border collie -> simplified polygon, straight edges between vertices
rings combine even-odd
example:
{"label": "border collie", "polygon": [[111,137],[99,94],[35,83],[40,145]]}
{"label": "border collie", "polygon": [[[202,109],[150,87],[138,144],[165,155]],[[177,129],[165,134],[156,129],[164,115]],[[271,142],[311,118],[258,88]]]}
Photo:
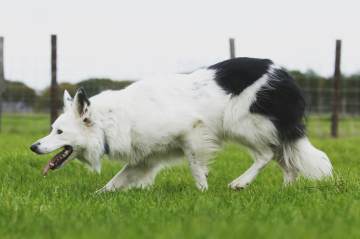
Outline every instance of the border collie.
{"label": "border collie", "polygon": [[50,134],[34,143],[30,148],[37,154],[48,154],[60,148],[64,149],[48,162],[43,173],[44,177],[49,169],[56,170],[75,158],[88,165],[89,169],[101,170],[101,160],[105,153],[110,160],[121,160],[127,162],[123,168],[102,190],[126,189],[133,187],[147,187],[153,184],[155,176],[164,166],[169,165],[185,155],[197,187],[201,190],[207,190],[208,164],[215,152],[221,149],[223,142],[230,141],[238,142],[245,146],[254,158],[254,164],[239,177],[228,185],[234,190],[246,188],[257,175],[273,159],[283,171],[285,183],[290,183],[298,179],[299,174],[311,179],[320,179],[326,176],[332,177],[332,166],[326,154],[313,147],[306,137],[304,121],[307,103],[303,94],[291,76],[268,59],[237,58],[224,61],[204,69],[198,70],[191,74],[178,74],[139,81],[120,91],[107,90],[89,99],[84,89],[80,87],[73,100],[66,90],[64,94],[64,112],[54,123]]}

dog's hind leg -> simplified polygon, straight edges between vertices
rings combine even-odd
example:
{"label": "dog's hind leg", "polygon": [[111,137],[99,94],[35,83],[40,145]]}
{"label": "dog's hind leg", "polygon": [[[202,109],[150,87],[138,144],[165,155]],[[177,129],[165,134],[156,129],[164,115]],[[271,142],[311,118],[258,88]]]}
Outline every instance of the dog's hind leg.
{"label": "dog's hind leg", "polygon": [[284,174],[284,184],[288,184],[293,182],[297,180],[299,178],[299,174],[298,170],[287,165],[283,157],[279,157],[275,159],[275,160],[283,172]]}
{"label": "dog's hind leg", "polygon": [[254,154],[254,159],[255,161],[253,165],[243,174],[238,178],[228,185],[228,186],[234,190],[236,190],[243,189],[249,185],[262,169],[266,167],[269,163],[274,155],[270,147],[269,147],[264,146],[261,150],[252,151]]}
{"label": "dog's hind leg", "polygon": [[136,165],[132,165],[126,164],[120,172],[109,182],[100,190],[97,192],[106,190],[109,191],[114,191],[117,189],[127,189],[133,187],[138,187],[145,188],[152,185],[157,173],[161,170],[162,166],[161,164],[151,164],[151,165],[144,163],[140,163]]}

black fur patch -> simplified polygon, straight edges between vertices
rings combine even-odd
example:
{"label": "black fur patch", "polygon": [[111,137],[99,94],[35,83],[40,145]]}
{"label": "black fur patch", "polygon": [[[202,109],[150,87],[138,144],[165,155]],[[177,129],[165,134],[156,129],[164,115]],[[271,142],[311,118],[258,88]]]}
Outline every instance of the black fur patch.
{"label": "black fur patch", "polygon": [[256,94],[256,99],[249,108],[250,112],[260,114],[268,117],[275,126],[282,141],[292,141],[304,137],[306,128],[303,120],[306,118],[307,99],[291,76],[286,72],[280,69],[273,69],[273,72],[268,74],[269,80],[266,85],[263,85]]}
{"label": "black fur patch", "polygon": [[83,111],[85,104],[87,104],[87,106],[90,106],[90,102],[83,87],[82,87],[78,89],[77,94],[79,104],[78,108],[80,116],[81,115],[82,117]]}
{"label": "black fur patch", "polygon": [[227,94],[239,95],[242,91],[252,84],[260,78],[265,74],[266,74],[271,64],[273,64],[271,60],[267,59],[245,58],[236,58],[224,61],[208,67],[208,69],[215,70],[215,80],[220,87],[224,89]]}
{"label": "black fur patch", "polygon": [[79,88],[77,92],[79,97],[79,101],[85,102],[88,106],[90,106],[90,102],[85,91],[83,87],[82,87],[80,88]]}

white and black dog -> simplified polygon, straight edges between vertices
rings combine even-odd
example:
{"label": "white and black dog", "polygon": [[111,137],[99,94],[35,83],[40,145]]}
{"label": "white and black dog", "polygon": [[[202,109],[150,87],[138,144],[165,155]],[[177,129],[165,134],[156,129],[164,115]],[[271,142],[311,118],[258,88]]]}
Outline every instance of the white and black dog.
{"label": "white and black dog", "polygon": [[64,96],[64,113],[53,123],[51,134],[31,145],[31,150],[38,154],[48,154],[60,148],[65,149],[49,161],[44,170],[44,176],[50,170],[58,169],[75,158],[100,172],[102,158],[105,153],[109,159],[126,161],[126,165],[102,190],[124,189],[132,187],[146,187],[153,184],[155,176],[164,166],[185,155],[197,187],[201,190],[207,189],[208,164],[214,153],[220,150],[223,142],[229,140],[241,143],[254,155],[254,163],[245,173],[228,185],[233,189],[242,189],[249,185],[257,175],[272,159],[276,161],[284,173],[285,184],[298,179],[299,173],[310,179],[320,179],[326,176],[332,176],[332,166],[326,154],[313,147],[305,135],[305,126],[303,122],[306,112],[306,100],[303,94],[290,75],[267,59],[238,58],[224,61],[204,69],[198,70],[191,74],[172,75],[139,81],[120,91],[108,90],[88,99],[84,90],[80,87],[73,100],[66,90]]}

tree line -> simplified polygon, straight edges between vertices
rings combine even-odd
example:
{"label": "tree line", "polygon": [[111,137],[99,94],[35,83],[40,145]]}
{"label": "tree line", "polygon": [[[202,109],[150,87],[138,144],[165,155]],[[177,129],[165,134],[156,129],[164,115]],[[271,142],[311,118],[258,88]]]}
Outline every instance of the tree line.
{"label": "tree line", "polygon": [[[310,104],[310,111],[314,113],[331,113],[332,95],[332,85],[333,81],[332,77],[321,77],[311,70],[304,73],[299,71],[291,71],[287,70],[307,96],[307,98]],[[5,91],[3,95],[3,102],[11,102],[16,103],[21,102],[25,102],[27,106],[35,111],[41,111],[48,110],[50,103],[50,86],[38,93],[33,89],[21,82],[5,80]],[[89,96],[90,97],[99,93],[104,90],[119,90],[123,89],[134,82],[129,80],[123,81],[114,81],[110,79],[104,79],[92,78],[87,80],[82,81],[75,84],[67,83],[66,82],[58,84],[58,92],[59,110],[63,107],[62,97],[65,89],[73,96],[74,96],[78,88],[83,87]],[[342,76],[341,89],[341,95],[340,110],[342,113],[353,114],[360,114],[360,75],[357,74],[349,76]]]}
{"label": "tree line", "polygon": [[[21,82],[5,80],[5,91],[3,95],[3,102],[17,103],[20,102],[26,103],[27,106],[37,112],[44,111],[48,111],[50,104],[50,86],[44,89],[44,90],[37,94],[35,90],[29,87]],[[123,89],[133,83],[135,81],[115,81],[108,79],[104,79],[93,78],[86,80],[73,84],[65,82],[58,84],[58,101],[59,109],[63,108],[63,94],[66,89],[73,98],[79,88],[82,87],[86,90],[88,96],[90,97],[95,95],[105,90],[119,90]]]}

